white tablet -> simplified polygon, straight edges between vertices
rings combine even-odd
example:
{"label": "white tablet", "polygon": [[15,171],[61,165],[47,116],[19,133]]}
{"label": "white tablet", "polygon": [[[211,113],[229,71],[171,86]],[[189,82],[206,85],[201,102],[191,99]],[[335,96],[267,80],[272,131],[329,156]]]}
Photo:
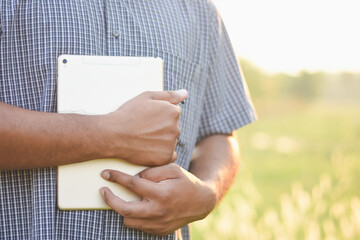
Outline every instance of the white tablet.
{"label": "white tablet", "polygon": [[[100,114],[105,114],[117,110],[123,103],[145,91],[163,91],[163,60],[159,58],[141,57],[88,56],[70,55],[60,55],[58,61],[57,109],[59,113]],[[139,196],[117,184],[109,182],[100,177],[100,173],[105,169],[116,169],[132,175],[136,175],[147,167],[142,166],[138,166],[119,159],[98,159],[80,163],[66,165],[58,167],[58,178],[57,199],[58,207],[63,210],[74,210],[109,209],[110,207],[104,202],[99,193],[99,189],[104,186],[108,187],[117,195],[127,201],[134,201],[139,200]]]}

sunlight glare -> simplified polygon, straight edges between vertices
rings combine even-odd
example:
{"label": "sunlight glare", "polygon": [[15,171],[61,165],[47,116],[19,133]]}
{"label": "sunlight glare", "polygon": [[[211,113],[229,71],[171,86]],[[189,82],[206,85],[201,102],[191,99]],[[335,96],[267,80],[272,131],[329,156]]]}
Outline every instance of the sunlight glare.
{"label": "sunlight glare", "polygon": [[360,33],[358,24],[360,23],[360,1],[354,0],[305,0],[299,1],[277,0],[270,1],[262,0],[213,0],[222,16],[233,44],[236,54],[251,61],[268,72],[283,72],[294,73],[304,69],[312,71],[321,70],[335,72],[346,70],[360,72]]}

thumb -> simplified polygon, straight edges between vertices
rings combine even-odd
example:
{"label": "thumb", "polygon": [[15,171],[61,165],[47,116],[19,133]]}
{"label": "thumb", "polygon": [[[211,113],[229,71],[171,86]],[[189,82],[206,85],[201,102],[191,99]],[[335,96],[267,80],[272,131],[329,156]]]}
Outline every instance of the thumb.
{"label": "thumb", "polygon": [[173,104],[177,104],[183,101],[188,97],[188,93],[187,90],[183,89],[175,91],[171,91],[153,92],[153,93],[151,97],[152,99],[157,100],[162,100],[167,101]]}

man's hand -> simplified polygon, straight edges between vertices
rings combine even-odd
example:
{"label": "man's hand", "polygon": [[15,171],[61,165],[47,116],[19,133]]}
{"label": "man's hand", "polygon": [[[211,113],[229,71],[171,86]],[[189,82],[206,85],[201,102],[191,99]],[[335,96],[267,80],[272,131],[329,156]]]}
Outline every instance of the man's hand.
{"label": "man's hand", "polygon": [[211,187],[190,173],[175,164],[170,164],[153,168],[149,168],[140,173],[140,178],[128,175],[119,171],[111,170],[107,170],[103,171],[102,176],[106,179],[120,184],[144,198],[140,201],[134,202],[126,202],[112,193],[108,188],[104,187],[100,191],[106,203],[117,212],[124,217],[124,224],[128,227],[135,228],[148,233],[158,235],[166,235],[193,221],[201,219],[207,216],[216,204],[216,195]]}
{"label": "man's hand", "polygon": [[105,139],[106,145],[110,147],[113,157],[118,158],[123,158],[129,162],[142,165],[153,166],[163,165],[175,161],[177,156],[174,151],[180,131],[179,126],[179,118],[181,113],[181,109],[177,104],[185,100],[187,96],[186,90],[180,90],[178,91],[148,92],[143,93],[127,102],[116,111],[108,114],[106,124],[109,128],[110,137]]}
{"label": "man's hand", "polygon": [[145,232],[158,235],[166,235],[189,223],[206,217],[210,212],[220,201],[232,183],[236,175],[240,160],[238,144],[234,135],[212,135],[205,138],[198,143],[190,167],[190,173],[175,164],[170,164],[158,167],[149,168],[140,173],[140,178],[131,176],[124,173],[112,170],[106,170],[101,174],[107,180],[119,183],[134,192],[143,197],[142,201],[132,202],[127,202],[116,196],[106,187],[102,188],[100,192],[108,205],[120,214],[124,216],[124,224],[129,227],[139,229]]}

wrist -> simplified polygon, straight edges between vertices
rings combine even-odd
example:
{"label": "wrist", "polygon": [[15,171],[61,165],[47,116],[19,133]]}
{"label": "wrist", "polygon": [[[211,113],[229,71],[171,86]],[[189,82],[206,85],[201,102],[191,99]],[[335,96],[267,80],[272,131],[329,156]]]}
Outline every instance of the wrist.
{"label": "wrist", "polygon": [[95,125],[97,141],[98,151],[102,158],[127,158],[123,150],[124,148],[124,140],[126,139],[124,130],[124,125],[121,121],[121,118],[111,116],[115,113],[109,113],[109,114],[97,116],[94,116],[94,120],[93,124]]}
{"label": "wrist", "polygon": [[107,158],[109,154],[106,141],[106,135],[107,137],[106,129],[104,125],[103,117],[100,115],[72,115],[71,118],[75,124],[74,126],[77,132],[78,140],[74,139],[78,144],[78,151],[82,156],[81,158],[84,160],[89,160],[101,158]]}
{"label": "wrist", "polygon": [[216,188],[214,184],[210,182],[203,181],[203,188],[204,190],[202,196],[202,204],[200,204],[204,207],[201,210],[202,213],[200,215],[198,220],[203,219],[213,211],[217,205],[218,201],[218,194]]}
{"label": "wrist", "polygon": [[212,209],[210,210],[213,210],[217,205],[220,201],[219,190],[218,192],[217,184],[216,184],[212,181],[206,181],[205,183],[209,190],[209,199],[211,199],[211,203]]}

